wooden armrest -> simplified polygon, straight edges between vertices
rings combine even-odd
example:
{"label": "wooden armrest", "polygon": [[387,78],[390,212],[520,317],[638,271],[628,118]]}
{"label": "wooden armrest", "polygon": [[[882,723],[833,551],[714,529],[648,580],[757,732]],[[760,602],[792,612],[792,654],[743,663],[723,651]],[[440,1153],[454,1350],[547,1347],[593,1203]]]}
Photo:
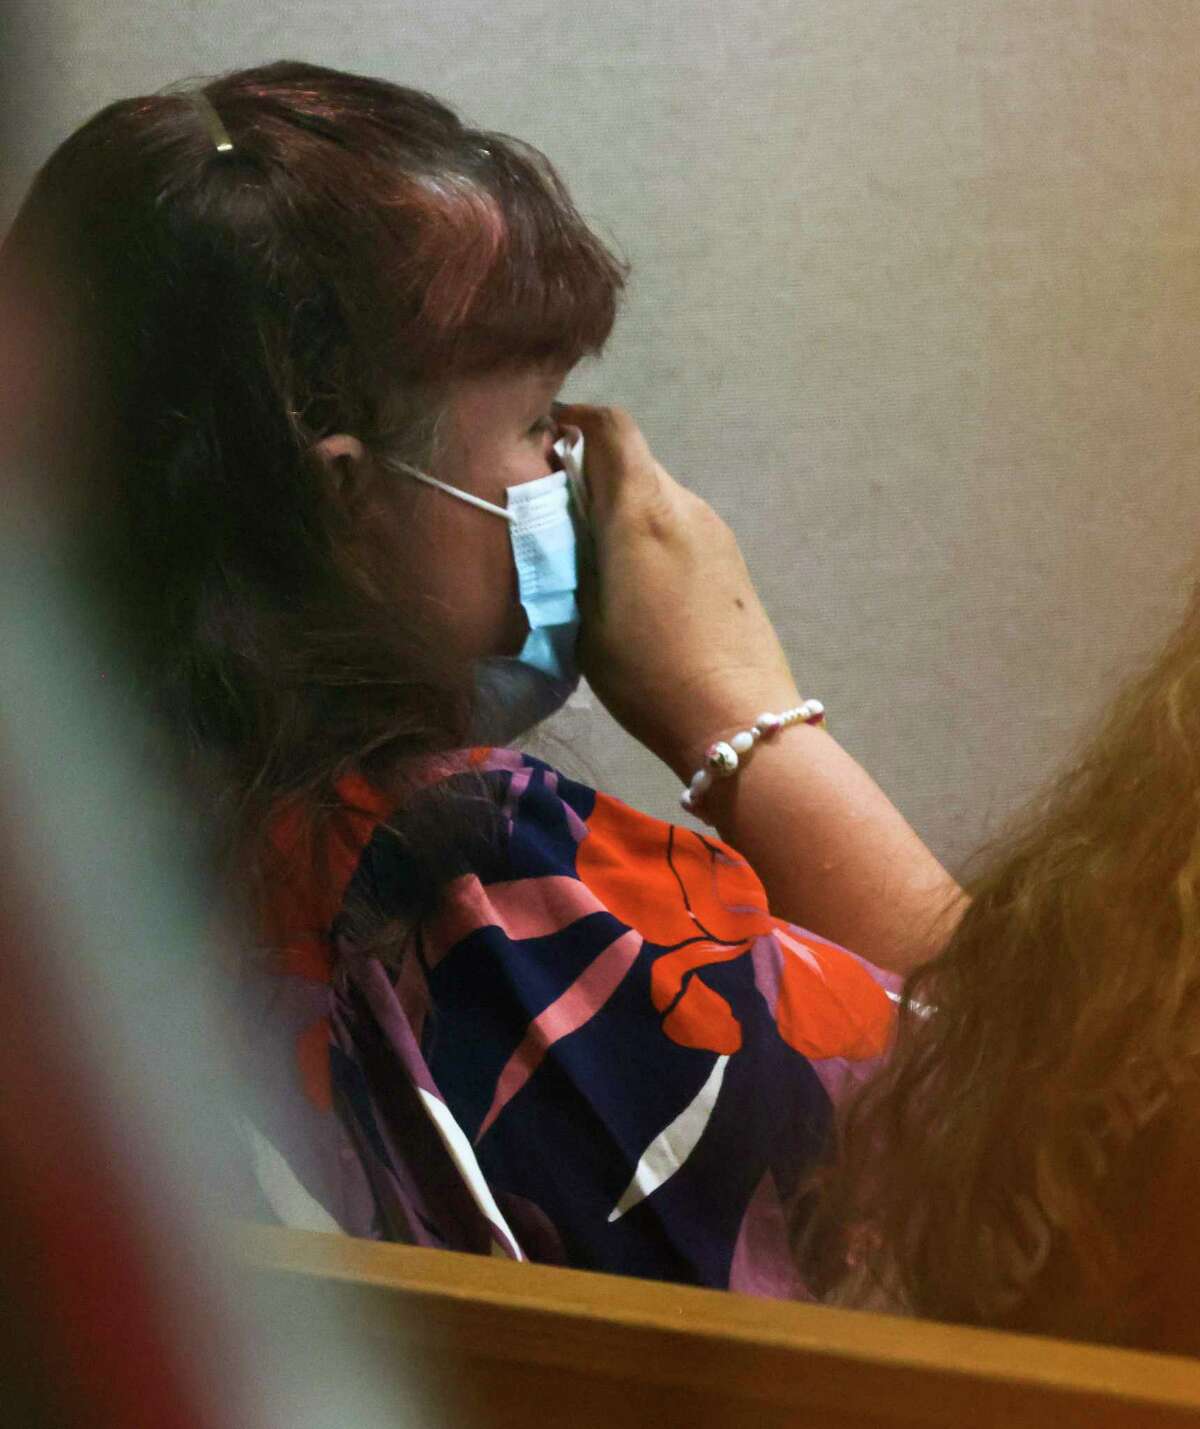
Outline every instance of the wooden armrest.
{"label": "wooden armrest", "polygon": [[1060,1429],[1155,1429],[1159,1426],[1200,1426],[1200,1361],[799,1304],[632,1279],[257,1225],[235,1227],[234,1250],[293,1348],[324,1311],[341,1315],[353,1338],[378,1344],[387,1363],[419,1381],[436,1417],[421,1420],[464,1428],[563,1424],[575,1429],[619,1429],[626,1425],[752,1426],[756,1429],[876,1429],[920,1425],[1015,1429],[1045,1425]]}

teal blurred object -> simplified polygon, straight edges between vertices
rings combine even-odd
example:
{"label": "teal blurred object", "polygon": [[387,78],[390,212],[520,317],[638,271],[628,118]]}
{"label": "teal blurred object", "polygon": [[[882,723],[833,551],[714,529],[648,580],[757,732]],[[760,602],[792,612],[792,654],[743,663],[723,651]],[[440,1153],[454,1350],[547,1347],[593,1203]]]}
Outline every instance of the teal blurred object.
{"label": "teal blurred object", "polygon": [[233,1079],[217,982],[212,897],[198,876],[181,807],[146,759],[153,742],[140,712],[124,697],[109,635],[81,605],[45,521],[34,521],[19,499],[9,504],[0,537],[0,1029],[0,1191],[7,1209],[0,1227],[0,1333],[25,1349],[23,1379],[3,1391],[4,1422],[107,1429],[326,1429],[440,1422],[433,1414],[336,1321],[318,1328],[326,1363],[289,1360],[286,1335],[270,1322],[287,1308],[254,1301],[225,1259],[225,1229],[248,1165],[242,1131],[251,1100]]}

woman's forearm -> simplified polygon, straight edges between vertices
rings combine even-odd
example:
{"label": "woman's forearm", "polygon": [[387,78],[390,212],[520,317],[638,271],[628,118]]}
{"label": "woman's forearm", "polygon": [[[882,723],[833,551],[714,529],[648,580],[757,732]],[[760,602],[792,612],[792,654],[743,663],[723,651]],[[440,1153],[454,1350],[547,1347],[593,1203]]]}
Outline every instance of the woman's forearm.
{"label": "woman's forearm", "polygon": [[[632,418],[618,409],[575,405],[561,409],[562,419],[578,426],[585,436],[596,564],[584,584],[583,670],[608,711],[637,739],[689,782],[710,740],[735,732],[729,721],[793,707],[801,701],[787,655],[756,591],[732,531],[707,503],[679,483],[656,461]],[[760,874],[775,912],[898,972],[906,972],[940,948],[962,908],[962,892],[871,778],[825,731],[804,725],[760,743],[735,778],[716,782],[704,796],[706,814]]]}
{"label": "woman's forearm", "polygon": [[704,810],[723,839],[744,855],[764,883],[772,911],[852,950],[881,966],[904,974],[941,949],[965,906],[966,896],[871,777],[824,729],[801,725],[759,746],[734,778],[716,781],[705,796]]}

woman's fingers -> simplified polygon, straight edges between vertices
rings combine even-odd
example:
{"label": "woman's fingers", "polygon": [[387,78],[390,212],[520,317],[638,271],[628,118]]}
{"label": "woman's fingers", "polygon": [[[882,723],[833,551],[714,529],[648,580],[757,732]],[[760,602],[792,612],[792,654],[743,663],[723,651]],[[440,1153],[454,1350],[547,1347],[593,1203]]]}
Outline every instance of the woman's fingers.
{"label": "woman's fingers", "polygon": [[601,528],[608,519],[616,502],[652,498],[657,491],[664,473],[652,455],[644,437],[631,415],[620,407],[557,403],[554,410],[559,421],[578,427],[583,434],[586,446],[586,474],[594,521]]}

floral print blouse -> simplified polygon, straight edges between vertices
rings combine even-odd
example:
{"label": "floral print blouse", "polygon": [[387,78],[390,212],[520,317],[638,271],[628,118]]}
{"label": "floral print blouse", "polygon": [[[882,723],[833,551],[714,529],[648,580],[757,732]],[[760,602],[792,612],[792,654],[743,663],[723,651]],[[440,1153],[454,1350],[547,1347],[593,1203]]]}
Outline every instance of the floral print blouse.
{"label": "floral print blouse", "polygon": [[330,878],[281,884],[268,917],[272,971],[252,984],[254,1110],[246,1125],[264,1209],[286,1223],[769,1295],[802,1295],[787,1247],[787,1223],[808,1176],[827,1150],[834,1104],[851,1084],[871,1075],[890,1042],[897,980],[851,953],[770,915],[760,881],[739,854],[706,833],[667,824],[564,776],[530,755],[499,749],[470,751],[445,778],[470,777],[491,802],[497,836],[465,852],[462,868],[408,933],[398,968],[345,946],[346,901],[366,899],[384,914],[402,903],[413,875],[402,842],[385,831],[390,804],[356,776],[340,785],[354,833],[330,861]]}

